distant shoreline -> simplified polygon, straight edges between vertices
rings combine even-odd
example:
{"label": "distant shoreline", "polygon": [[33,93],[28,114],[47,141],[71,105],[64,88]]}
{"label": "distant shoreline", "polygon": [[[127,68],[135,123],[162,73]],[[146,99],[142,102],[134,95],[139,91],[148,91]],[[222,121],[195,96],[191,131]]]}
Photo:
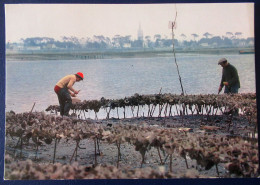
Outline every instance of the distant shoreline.
{"label": "distant shoreline", "polygon": [[[80,60],[101,59],[124,58],[138,58],[161,57],[166,57],[173,56],[173,51],[169,49],[165,50],[127,50],[115,51],[117,50],[109,51],[80,51],[82,50],[76,51],[72,50],[64,51],[32,51],[20,52],[22,51],[14,52],[15,51],[9,52],[7,50],[6,59],[8,61],[19,60],[23,61],[48,60]],[[177,49],[176,54],[182,53],[189,54],[227,54],[239,54],[239,50],[247,50],[251,48],[208,48],[206,49],[195,49],[183,50]]]}

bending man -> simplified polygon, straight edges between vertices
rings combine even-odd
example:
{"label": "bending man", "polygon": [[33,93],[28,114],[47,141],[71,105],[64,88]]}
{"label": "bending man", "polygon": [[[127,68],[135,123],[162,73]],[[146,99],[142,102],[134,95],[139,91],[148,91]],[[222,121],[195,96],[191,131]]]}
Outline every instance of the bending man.
{"label": "bending man", "polygon": [[220,85],[218,91],[218,93],[220,93],[223,87],[224,86],[225,86],[224,93],[238,93],[238,89],[240,88],[240,83],[238,74],[237,70],[234,66],[229,63],[228,62],[226,58],[223,58],[219,60],[218,64],[222,66],[223,70],[222,71],[222,77]]}
{"label": "bending man", "polygon": [[75,74],[68,75],[64,77],[60,80],[57,83],[54,88],[54,90],[56,93],[57,94],[60,106],[60,115],[63,116],[69,116],[69,112],[72,104],[72,100],[71,97],[75,97],[79,92],[72,87],[76,81],[77,82],[78,82],[84,79],[84,77],[83,73],[79,72]]}

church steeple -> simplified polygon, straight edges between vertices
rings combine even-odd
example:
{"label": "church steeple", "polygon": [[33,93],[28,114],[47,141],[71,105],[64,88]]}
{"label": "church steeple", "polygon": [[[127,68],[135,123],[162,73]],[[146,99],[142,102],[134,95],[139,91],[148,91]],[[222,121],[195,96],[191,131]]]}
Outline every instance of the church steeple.
{"label": "church steeple", "polygon": [[143,42],[143,30],[141,28],[141,24],[139,22],[139,27],[137,35],[138,36],[138,40],[142,40]]}

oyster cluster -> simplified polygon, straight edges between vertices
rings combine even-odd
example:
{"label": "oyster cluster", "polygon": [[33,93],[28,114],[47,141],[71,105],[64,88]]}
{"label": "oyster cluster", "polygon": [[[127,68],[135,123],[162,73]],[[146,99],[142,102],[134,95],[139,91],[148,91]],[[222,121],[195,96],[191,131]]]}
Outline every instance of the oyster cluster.
{"label": "oyster cluster", "polygon": [[[77,141],[73,157],[75,153],[80,141],[87,139],[97,140],[111,144],[115,144],[118,150],[117,167],[119,166],[119,159],[122,154],[120,146],[123,142],[135,146],[135,150],[140,152],[140,161],[141,167],[144,162],[146,153],[152,148],[157,149],[161,162],[159,165],[167,165],[170,173],[172,172],[172,161],[173,155],[184,158],[189,169],[186,157],[188,156],[192,159],[196,160],[198,164],[208,170],[220,164],[224,164],[231,175],[233,173],[239,176],[248,177],[256,177],[258,166],[258,147],[257,140],[247,140],[237,136],[233,138],[226,135],[220,135],[210,132],[202,133],[190,132],[176,128],[153,127],[146,124],[137,125],[133,124],[114,124],[110,126],[95,123],[90,120],[84,120],[61,117],[53,115],[48,115],[42,112],[38,112],[18,114],[9,111],[6,115],[6,137],[19,138],[19,142],[20,147],[27,144],[31,141],[37,146],[52,145],[55,157],[56,146],[58,148],[57,143],[60,139]],[[24,177],[17,176],[18,180]],[[74,174],[71,178],[77,178]],[[58,176],[52,178],[64,178]],[[54,156],[53,162],[56,161]],[[94,165],[98,165],[96,161]]]}
{"label": "oyster cluster", "polygon": [[[240,110],[241,114],[246,115],[250,122],[256,123],[256,115],[257,111],[256,104],[256,93],[236,94],[224,94],[218,95],[214,94],[202,95],[187,95],[165,94],[144,95],[140,95],[136,93],[132,96],[121,99],[108,99],[102,98],[98,101],[99,100],[91,100],[73,104],[72,108],[73,112],[80,111],[86,112],[91,111],[98,113],[100,109],[110,109],[120,108],[124,109],[127,107],[131,107],[132,110],[137,108],[136,117],[138,117],[140,107],[147,106],[148,108],[147,116],[153,116],[154,110],[156,106],[159,107],[159,113],[158,117],[162,116],[162,111],[164,108],[164,116],[168,116],[172,115],[172,107],[176,106],[177,111],[178,115],[185,115],[189,114],[188,111],[193,114],[208,115],[214,115],[217,111],[221,111],[223,113],[231,112],[236,110]],[[59,112],[59,106],[55,105],[51,105],[45,111]],[[133,117],[135,116],[133,111]],[[109,118],[109,115],[106,117]]]}
{"label": "oyster cluster", "polygon": [[5,179],[16,180],[51,180],[59,179],[57,180],[72,179],[156,179],[179,178],[205,178],[204,176],[200,175],[198,171],[194,169],[186,170],[188,171],[184,173],[178,172],[180,173],[175,174],[168,172],[164,173],[164,168],[154,169],[148,167],[144,168],[130,169],[126,167],[121,167],[120,169],[114,166],[103,165],[99,165],[95,167],[79,165],[78,163],[74,163],[71,165],[57,163],[53,164],[37,164],[30,160],[15,162],[13,161],[15,160],[8,155],[5,157],[6,165],[9,171],[5,173]]}

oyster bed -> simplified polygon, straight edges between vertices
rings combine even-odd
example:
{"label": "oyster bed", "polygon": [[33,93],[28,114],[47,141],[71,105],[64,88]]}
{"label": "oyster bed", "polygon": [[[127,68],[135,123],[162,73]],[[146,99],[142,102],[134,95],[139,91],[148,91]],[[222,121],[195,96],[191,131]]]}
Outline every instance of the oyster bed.
{"label": "oyster bed", "polygon": [[[170,108],[166,109],[170,102],[174,105],[173,101],[162,101],[163,97],[174,97],[159,94],[154,96],[158,104],[152,103],[146,117],[135,111],[132,118],[109,118],[100,120],[96,119],[80,119],[76,117],[61,117],[54,114],[47,114],[43,112],[36,112],[17,114],[10,112],[6,112],[6,148],[5,179],[66,179],[121,178],[176,178],[239,177],[258,177],[258,146],[256,130],[256,104],[255,94],[245,94],[236,96],[216,95],[212,96],[207,95],[208,99],[202,99],[206,97],[202,95],[194,96],[175,96],[174,100],[176,104],[183,105],[178,114],[174,115],[170,113]],[[74,108],[74,112],[86,110],[86,102],[74,105],[82,108]],[[159,108],[158,116],[152,115],[152,107],[157,105],[165,108]],[[103,100],[94,102],[106,102],[104,108],[120,105]],[[191,115],[185,109],[188,99],[191,106]],[[131,98],[126,98],[122,101],[131,107]],[[222,110],[221,114],[216,114],[215,109]],[[239,109],[239,114],[233,113],[235,109]],[[135,106],[139,111],[140,101]],[[199,101],[204,108],[199,108]],[[132,98],[141,96],[135,94]]]}
{"label": "oyster bed", "polygon": [[[92,111],[95,113],[95,119],[98,119],[98,112],[103,109],[107,114],[106,118],[109,119],[111,111],[117,109],[117,118],[120,118],[118,112],[119,108],[123,110],[123,116],[122,118],[126,118],[126,109],[129,108],[131,109],[132,113],[131,117],[156,117],[155,113],[154,115],[156,107],[158,110],[158,117],[163,117],[178,115],[206,115],[206,116],[226,113],[230,113],[236,110],[240,110],[241,114],[247,116],[250,123],[256,124],[256,116],[257,112],[256,105],[256,93],[230,94],[224,94],[218,95],[214,94],[202,95],[187,95],[165,94],[142,95],[136,94],[130,97],[126,97],[122,99],[107,99],[103,97],[99,100],[90,100],[81,102],[77,102],[73,104],[71,108],[75,114],[82,118],[86,118],[85,112]],[[59,112],[59,105],[51,105],[45,110],[48,112],[55,113]]]}

